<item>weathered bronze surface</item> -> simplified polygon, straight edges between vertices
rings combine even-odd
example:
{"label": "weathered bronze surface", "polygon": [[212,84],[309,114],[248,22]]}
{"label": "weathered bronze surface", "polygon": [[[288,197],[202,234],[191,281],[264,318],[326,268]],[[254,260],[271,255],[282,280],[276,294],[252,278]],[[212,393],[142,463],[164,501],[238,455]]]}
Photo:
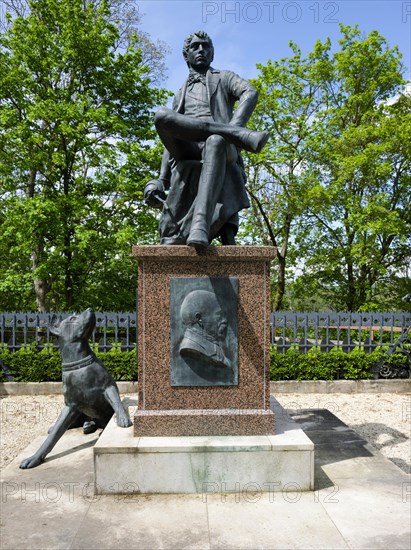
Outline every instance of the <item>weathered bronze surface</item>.
{"label": "weathered bronze surface", "polygon": [[233,245],[238,228],[238,211],[250,206],[245,187],[245,176],[240,149],[255,153],[261,152],[269,137],[268,132],[256,132],[245,127],[257,103],[258,91],[247,81],[230,71],[214,69],[211,65],[214,55],[214,48],[210,37],[202,30],[189,35],[184,43],[183,54],[189,69],[189,77],[174,98],[173,109],[162,108],[155,115],[156,129],[165,147],[159,179],[150,181],[145,188],[145,200],[151,206],[157,206],[163,209],[160,221],[161,245],[191,245],[197,248],[204,248],[216,237],[220,237],[223,245]]}
{"label": "weathered bronze surface", "polygon": [[175,277],[170,280],[171,350],[171,386],[199,386],[236,385],[238,381],[238,335],[237,318],[238,296],[238,279],[233,277],[221,278],[195,278]]}
{"label": "weathered bronze surface", "polygon": [[65,405],[55,424],[50,430],[47,438],[35,454],[21,462],[20,468],[25,469],[36,467],[43,462],[46,456],[68,428],[83,425],[84,433],[90,433],[100,427],[105,427],[115,411],[118,426],[127,427],[131,425],[131,421],[121,402],[116,383],[90,348],[88,341],[95,327],[96,321],[93,309],[89,308],[79,315],[73,315],[60,322],[57,320],[50,328],[50,332],[59,337],[60,350],[62,356],[63,386]]}

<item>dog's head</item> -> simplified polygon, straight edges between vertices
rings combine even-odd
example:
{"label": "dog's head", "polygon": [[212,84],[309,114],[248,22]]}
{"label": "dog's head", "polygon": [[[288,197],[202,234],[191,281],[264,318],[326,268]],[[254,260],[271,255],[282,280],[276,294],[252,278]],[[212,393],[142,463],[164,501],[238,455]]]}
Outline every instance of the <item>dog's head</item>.
{"label": "dog's head", "polygon": [[83,340],[88,340],[90,337],[96,325],[96,318],[94,312],[91,308],[88,308],[80,314],[74,314],[62,320],[61,316],[58,317],[54,315],[51,320],[49,327],[50,332],[54,335],[58,336],[63,343],[68,343]]}

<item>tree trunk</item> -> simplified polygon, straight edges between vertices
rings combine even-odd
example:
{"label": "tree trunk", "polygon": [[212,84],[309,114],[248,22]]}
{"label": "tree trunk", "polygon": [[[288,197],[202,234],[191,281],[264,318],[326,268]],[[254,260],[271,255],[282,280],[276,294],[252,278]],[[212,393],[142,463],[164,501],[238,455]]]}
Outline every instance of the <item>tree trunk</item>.
{"label": "tree trunk", "polygon": [[[34,277],[33,281],[36,299],[37,309],[40,312],[48,312],[47,295],[49,289],[47,283],[42,279]],[[32,270],[34,274],[40,263],[40,258],[42,251],[42,245],[37,244],[34,249],[31,256],[32,264]]]}
{"label": "tree trunk", "polygon": [[66,305],[70,310],[74,303],[73,273],[72,275],[72,256],[71,241],[72,233],[71,229],[67,226],[64,238],[64,245],[65,267],[65,295]]}
{"label": "tree trunk", "polygon": [[350,261],[347,266],[347,280],[348,290],[346,298],[346,303],[347,311],[351,312],[355,310],[356,296],[356,288],[353,265]]}
{"label": "tree trunk", "polygon": [[291,228],[293,217],[290,211],[286,215],[284,222],[284,237],[283,244],[280,250],[277,251],[277,258],[279,266],[278,270],[277,283],[277,289],[275,298],[273,306],[274,311],[278,311],[282,308],[282,304],[285,292],[285,283],[286,285],[285,277],[286,265],[288,249],[288,244],[290,236]]}
{"label": "tree trunk", "polygon": [[[34,276],[33,282],[38,312],[48,312],[47,295],[49,288],[47,284],[44,280]],[[42,243],[38,241],[35,245],[31,255],[32,269],[33,274],[35,273],[40,263],[40,260],[44,247]],[[36,170],[30,170],[26,191],[27,198],[32,199],[35,194],[35,187],[37,172]]]}
{"label": "tree trunk", "polygon": [[274,311],[278,311],[281,309],[284,295],[285,291],[285,268],[286,264],[285,259],[282,255],[278,253],[277,257],[278,263],[278,270],[276,292],[274,302],[272,306]]}

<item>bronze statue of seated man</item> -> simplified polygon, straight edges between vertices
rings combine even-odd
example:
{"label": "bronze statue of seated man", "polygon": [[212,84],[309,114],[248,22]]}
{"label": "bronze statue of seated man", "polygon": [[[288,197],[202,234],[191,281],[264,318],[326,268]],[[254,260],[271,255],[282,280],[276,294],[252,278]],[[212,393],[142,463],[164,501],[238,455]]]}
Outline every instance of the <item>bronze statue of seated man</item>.
{"label": "bronze statue of seated man", "polygon": [[245,127],[257,103],[258,92],[251,84],[231,71],[217,70],[211,67],[214,51],[211,39],[205,32],[200,31],[190,35],[184,42],[183,55],[189,67],[189,77],[174,98],[173,109],[163,108],[155,114],[155,127],[165,147],[159,179],[148,183],[145,190],[145,199],[149,205],[163,208],[160,223],[161,244],[186,244],[201,248],[206,247],[218,235],[226,246],[235,244],[235,235],[238,229],[238,212],[250,204],[245,188],[245,176],[240,149],[255,153],[260,152],[270,138],[267,132],[256,132]]}

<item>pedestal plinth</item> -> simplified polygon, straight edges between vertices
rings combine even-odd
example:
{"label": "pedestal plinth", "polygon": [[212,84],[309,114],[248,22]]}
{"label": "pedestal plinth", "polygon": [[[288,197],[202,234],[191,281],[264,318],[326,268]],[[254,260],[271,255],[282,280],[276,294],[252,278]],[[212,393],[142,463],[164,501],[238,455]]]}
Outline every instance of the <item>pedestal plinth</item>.
{"label": "pedestal plinth", "polygon": [[[274,434],[274,416],[269,406],[269,372],[270,324],[269,287],[270,263],[277,253],[274,247],[243,247],[237,246],[209,247],[200,253],[188,246],[135,246],[132,253],[139,263],[138,290],[138,335],[139,397],[138,410],[134,419],[134,436],[145,436],[267,435]],[[217,322],[218,330],[207,329],[207,323],[195,323],[196,317],[205,317],[206,304],[211,304],[209,310],[219,311]],[[204,338],[200,333],[198,326],[203,330]]]}
{"label": "pedestal plinth", "polygon": [[120,429],[111,421],[93,449],[96,492],[109,493],[123,486],[132,492],[151,493],[183,493],[234,492],[240,488],[258,485],[266,491],[313,490],[314,460],[314,445],[298,426],[289,420],[286,412],[273,399],[270,406],[269,365],[270,331],[269,284],[270,261],[275,257],[275,249],[268,247],[210,247],[200,254],[187,246],[134,246],[133,253],[139,262],[138,328],[139,396],[133,427]]}
{"label": "pedestal plinth", "polygon": [[[257,487],[261,490],[269,492],[286,491],[308,491],[314,489],[314,444],[273,398],[270,405],[276,416],[276,435],[213,436],[179,437],[170,436],[158,437],[133,437],[133,427],[119,429],[112,419],[93,448],[96,492],[101,494],[118,493],[121,487],[126,492],[150,494],[157,493],[201,493],[205,496],[214,492],[230,493]],[[134,402],[126,402],[125,406],[135,406]]]}

